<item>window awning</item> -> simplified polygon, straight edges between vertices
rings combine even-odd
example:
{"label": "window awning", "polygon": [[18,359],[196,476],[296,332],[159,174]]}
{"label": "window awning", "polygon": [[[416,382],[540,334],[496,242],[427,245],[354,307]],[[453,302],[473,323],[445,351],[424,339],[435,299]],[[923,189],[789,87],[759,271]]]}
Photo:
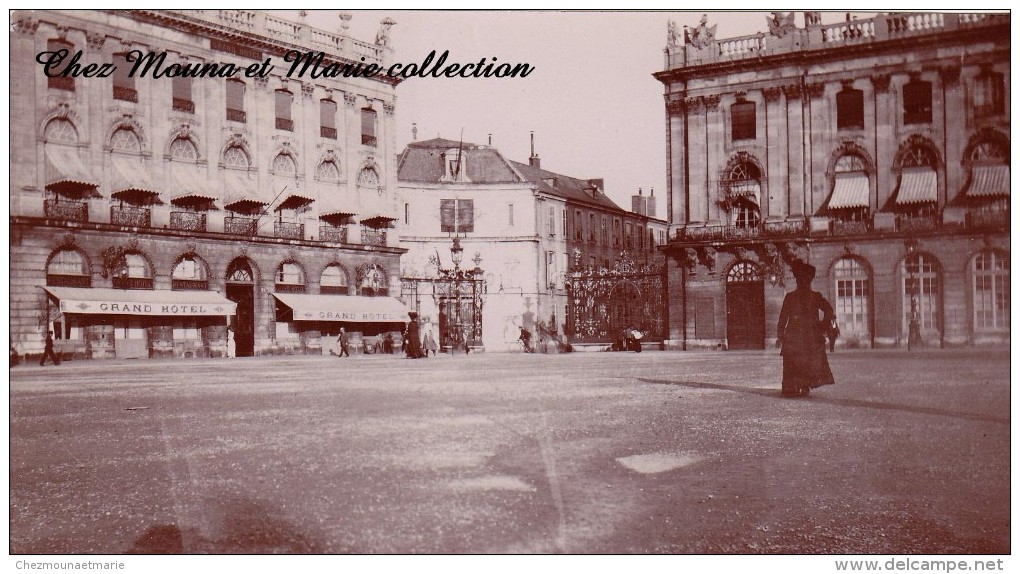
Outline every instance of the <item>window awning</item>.
{"label": "window awning", "polygon": [[385,227],[397,220],[395,217],[384,214],[376,213],[360,219],[361,223],[370,227],[379,228]]}
{"label": "window awning", "polygon": [[163,203],[159,191],[154,184],[140,161],[130,157],[114,155],[111,162],[112,168],[111,197],[130,201]]}
{"label": "window awning", "polygon": [[868,176],[862,173],[855,172],[853,173],[837,173],[835,177],[835,185],[828,205],[829,209],[857,208],[870,206],[870,188]]}
{"label": "window awning", "polygon": [[59,287],[47,286],[42,288],[59,303],[59,309],[63,313],[118,315],[175,316],[227,316],[234,315],[236,311],[236,303],[213,291],[128,290],[104,288]]}
{"label": "window awning", "polygon": [[224,206],[228,208],[262,206],[268,205],[270,201],[261,196],[258,187],[258,182],[250,179],[246,170],[237,170],[227,169],[224,174],[225,180],[226,196],[224,200]]}
{"label": "window awning", "polygon": [[307,205],[314,202],[314,198],[307,194],[302,192],[285,192],[283,195],[281,200],[275,210],[278,211],[286,209],[296,209]]}
{"label": "window awning", "polygon": [[319,211],[319,217],[324,219],[335,218],[348,218],[356,215],[358,211],[355,204],[350,201],[345,201],[345,198],[341,197],[341,191],[334,186],[321,186],[317,186],[319,200],[317,204]]}
{"label": "window awning", "polygon": [[66,145],[48,144],[44,148],[46,176],[46,189],[56,192],[76,189],[85,195],[100,196],[96,189],[100,184],[100,180],[83,163],[76,147]]}
{"label": "window awning", "polygon": [[905,168],[902,172],[896,199],[896,204],[901,205],[937,202],[937,179],[936,172],[929,168]]}
{"label": "window awning", "polygon": [[272,295],[285,305],[292,309],[295,321],[373,322],[409,322],[408,308],[394,297],[368,297],[360,296],[275,293]]}
{"label": "window awning", "polygon": [[219,198],[219,194],[211,188],[204,174],[195,166],[178,162],[171,162],[171,182],[173,186],[173,191],[170,202],[176,205],[187,206],[202,204],[215,206],[215,201]]}
{"label": "window awning", "polygon": [[1010,165],[1000,164],[998,165],[976,165],[972,167],[970,183],[966,193],[967,197],[985,197],[1010,196]]}

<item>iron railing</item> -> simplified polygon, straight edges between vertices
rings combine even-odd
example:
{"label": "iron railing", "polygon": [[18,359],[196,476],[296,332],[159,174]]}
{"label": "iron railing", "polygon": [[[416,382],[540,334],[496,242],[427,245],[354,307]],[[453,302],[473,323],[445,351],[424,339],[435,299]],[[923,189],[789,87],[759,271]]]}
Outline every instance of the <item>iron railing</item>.
{"label": "iron railing", "polygon": [[205,213],[189,212],[172,212],[170,218],[170,228],[173,229],[191,231],[206,231],[207,225],[207,218]]}
{"label": "iron railing", "polygon": [[78,287],[91,287],[91,276],[87,275],[79,275],[51,274],[47,273],[46,278],[46,285],[51,286]]}
{"label": "iron railing", "polygon": [[228,234],[254,236],[257,229],[257,220],[252,218],[242,217],[235,217],[229,216],[224,219],[224,232]]}
{"label": "iron railing", "polygon": [[343,243],[347,243],[348,237],[348,231],[346,227],[320,226],[319,233],[319,240],[324,242]]}
{"label": "iron railing", "polygon": [[110,217],[110,222],[115,225],[135,227],[151,227],[151,210],[147,207],[121,206],[111,206]]}
{"label": "iron railing", "polygon": [[290,119],[277,117],[275,120],[275,125],[276,129],[280,130],[289,131],[294,131],[294,122]]}
{"label": "iron railing", "polygon": [[77,222],[86,223],[89,221],[89,207],[88,203],[83,202],[44,200],[44,213],[46,217]]}
{"label": "iron railing", "polygon": [[320,133],[321,137],[329,139],[337,139],[337,129],[332,127],[320,126]]}
{"label": "iron railing", "polygon": [[377,144],[377,137],[373,135],[362,134],[361,139],[363,145],[375,147]]}
{"label": "iron railing", "polygon": [[195,105],[193,101],[187,99],[179,98],[172,98],[172,109],[176,111],[182,111],[188,113],[195,113]]}
{"label": "iron railing", "polygon": [[303,239],[304,235],[304,224],[295,223],[280,221],[274,221],[274,234],[276,237],[292,239]]}
{"label": "iron railing", "polygon": [[239,110],[227,108],[226,111],[226,120],[233,121],[241,123],[246,123],[246,112],[242,110]]}
{"label": "iron railing", "polygon": [[361,234],[362,240],[362,244],[374,246],[385,246],[387,243],[387,235],[385,230],[377,230],[365,228],[362,228]]}
{"label": "iron railing", "polygon": [[136,89],[123,86],[113,86],[113,99],[118,100],[132,102],[138,102],[138,94]]}

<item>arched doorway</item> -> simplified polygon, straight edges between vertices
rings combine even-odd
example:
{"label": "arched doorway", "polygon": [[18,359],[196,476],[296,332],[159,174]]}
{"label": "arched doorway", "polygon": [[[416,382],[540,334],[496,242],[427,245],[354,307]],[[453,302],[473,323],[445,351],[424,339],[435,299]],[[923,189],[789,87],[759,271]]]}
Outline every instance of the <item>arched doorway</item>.
{"label": "arched doorway", "polygon": [[726,289],[727,335],[729,349],[764,349],[765,343],[764,282],[761,268],[749,261],[740,261],[731,268],[727,276]]}
{"label": "arched doorway", "polygon": [[236,357],[254,356],[254,341],[255,319],[254,314],[255,274],[246,258],[238,258],[231,262],[227,269],[226,280],[226,297],[237,304],[236,314],[231,320],[236,350]]}

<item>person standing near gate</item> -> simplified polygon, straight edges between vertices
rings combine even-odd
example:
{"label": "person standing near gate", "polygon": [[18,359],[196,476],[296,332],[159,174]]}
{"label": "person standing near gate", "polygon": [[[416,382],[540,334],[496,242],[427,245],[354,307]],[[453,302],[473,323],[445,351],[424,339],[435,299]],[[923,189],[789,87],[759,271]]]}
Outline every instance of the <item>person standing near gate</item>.
{"label": "person standing near gate", "polygon": [[60,358],[54,353],[54,344],[52,331],[47,331],[45,342],[44,352],[40,360],[40,366],[44,366],[45,362],[48,356],[53,361],[54,365],[60,365]]}
{"label": "person standing near gate", "polygon": [[338,357],[343,357],[345,356],[350,357],[349,352],[349,337],[346,332],[344,327],[341,326],[337,341],[339,348],[339,352]]}
{"label": "person standing near gate", "polygon": [[791,266],[797,285],[796,289],[786,295],[781,309],[777,330],[777,346],[781,348],[783,363],[782,394],[788,396],[807,396],[812,388],[835,383],[826,356],[826,335],[835,318],[831,305],[820,293],[811,289],[811,284],[816,272],[814,266],[798,261]]}

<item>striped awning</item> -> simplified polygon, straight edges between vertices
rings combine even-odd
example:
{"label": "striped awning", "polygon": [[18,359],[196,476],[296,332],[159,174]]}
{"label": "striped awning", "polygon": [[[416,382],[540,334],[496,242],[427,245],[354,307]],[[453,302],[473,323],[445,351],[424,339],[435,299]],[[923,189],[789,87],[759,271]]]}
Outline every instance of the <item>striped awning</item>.
{"label": "striped awning", "polygon": [[46,189],[53,191],[64,191],[75,188],[87,195],[100,196],[96,190],[100,183],[100,179],[93,174],[84,164],[79,154],[78,148],[72,146],[55,144],[46,144],[44,148],[46,176]]}
{"label": "striped awning", "polygon": [[358,213],[357,206],[341,198],[339,190],[333,189],[319,189],[319,198],[318,205],[320,218],[352,217]]}
{"label": "striped awning", "polygon": [[394,297],[376,297],[280,293],[272,293],[275,298],[292,309],[294,321],[319,321],[377,323],[409,322],[408,307]]}
{"label": "striped awning", "polygon": [[929,203],[937,203],[937,176],[935,171],[929,168],[905,168],[902,172],[896,199],[896,204],[901,205]]}
{"label": "striped awning", "polygon": [[284,209],[295,209],[312,203],[316,200],[308,194],[303,192],[296,192],[285,192],[275,209],[277,211]]}
{"label": "striped awning", "polygon": [[970,183],[966,193],[968,197],[1010,197],[1010,170],[1009,165],[1000,164],[998,165],[976,165],[972,167]]}
{"label": "striped awning", "polygon": [[870,206],[870,187],[868,175],[857,172],[851,173],[837,173],[835,177],[835,185],[828,204],[829,209],[857,208]]}
{"label": "striped awning", "polygon": [[111,197],[124,200],[142,202],[163,203],[159,191],[153,183],[140,160],[129,156],[113,155],[111,159],[112,170],[111,191]]}
{"label": "striped awning", "polygon": [[236,303],[213,291],[130,290],[106,288],[47,287],[42,287],[58,304],[60,312],[67,313],[113,315],[182,316],[229,316],[236,314]]}

